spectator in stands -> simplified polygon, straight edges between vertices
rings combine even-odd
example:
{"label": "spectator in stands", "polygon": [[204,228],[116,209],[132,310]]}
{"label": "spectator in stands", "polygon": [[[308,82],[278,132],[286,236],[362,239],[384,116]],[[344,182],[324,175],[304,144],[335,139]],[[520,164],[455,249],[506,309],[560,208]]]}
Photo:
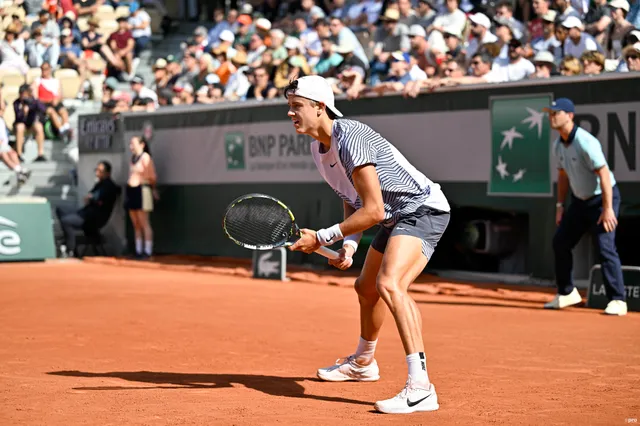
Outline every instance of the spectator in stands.
{"label": "spectator in stands", "polygon": [[541,27],[541,35],[533,39],[531,42],[532,53],[536,54],[543,51],[553,52],[561,45],[555,36],[555,27],[556,11],[550,10],[540,17]]}
{"label": "spectator in stands", "polygon": [[46,109],[43,103],[33,98],[30,86],[26,84],[19,87],[19,98],[14,101],[13,105],[15,114],[14,129],[16,140],[16,150],[22,162],[23,148],[26,134],[30,133],[34,135],[38,146],[38,155],[34,162],[43,162],[48,161],[44,155],[44,129],[43,125]]}
{"label": "spectator in stands", "polygon": [[[238,16],[238,12],[234,9],[230,9],[227,15],[226,19],[224,19],[224,9],[217,9],[214,13],[214,24],[213,28],[209,32],[208,37],[211,43],[217,42],[218,40],[222,40],[222,32],[226,30],[230,32],[232,36],[233,35],[237,25],[236,23]],[[217,46],[211,45],[207,48],[210,50]]]}
{"label": "spectator in stands", "polygon": [[190,83],[178,82],[174,87],[173,85],[174,96],[172,99],[172,105],[189,105],[195,102],[194,92],[194,88]]}
{"label": "spectator in stands", "polygon": [[399,24],[399,11],[396,9],[387,9],[384,15],[380,18],[383,24],[374,34],[374,42],[373,57],[370,63],[370,84],[373,86],[380,82],[389,71],[391,54],[396,51],[408,52],[411,47],[408,36],[409,30],[404,24]]}
{"label": "spectator in stands", "polygon": [[156,109],[159,107],[158,102],[158,98],[156,92],[144,86],[144,79],[139,75],[137,75],[132,78],[130,82],[131,88],[134,94],[133,101],[134,102],[138,99],[151,99]]}
{"label": "spectator in stands", "polygon": [[370,91],[381,95],[387,92],[399,92],[403,90],[406,84],[412,81],[422,80],[426,80],[427,76],[425,72],[414,66],[411,56],[407,53],[399,51],[395,51],[392,55],[390,67],[390,72],[383,82],[379,83],[371,88]]}
{"label": "spectator in stands", "polygon": [[515,38],[511,40],[508,46],[508,59],[497,58],[493,63],[492,70],[501,74],[501,81],[519,81],[527,78],[535,72],[535,67],[531,62],[523,57],[524,50],[521,41]]}
{"label": "spectator in stands", "polygon": [[457,33],[462,34],[465,28],[467,22],[467,18],[464,12],[459,9],[459,0],[446,0],[446,11],[438,15],[435,19],[431,27],[427,27],[427,32],[430,33],[434,30],[444,34],[445,28],[457,29]]}
{"label": "spectator in stands", "polygon": [[426,39],[426,32],[422,26],[418,24],[414,24],[409,28],[410,52],[411,56],[415,58],[419,68],[424,69],[428,66],[429,45]]}
{"label": "spectator in stands", "polygon": [[583,67],[583,71],[585,75],[596,75],[601,74],[604,70],[605,62],[605,58],[603,54],[599,52],[595,51],[587,51],[582,54],[580,59],[582,63]]}
{"label": "spectator in stands", "polygon": [[321,43],[322,51],[318,63],[314,66],[313,71],[314,74],[320,75],[326,78],[335,76],[337,67],[343,60],[343,57],[338,53],[334,51],[335,46],[331,38],[322,38]]}
{"label": "spectator in stands", "polygon": [[16,70],[24,74],[26,74],[29,68],[24,59],[24,52],[20,53],[16,48],[14,43],[18,35],[16,27],[11,23],[5,30],[5,38],[0,43],[0,54],[1,56],[0,69],[11,69]]}
{"label": "spectator in stands", "polygon": [[564,76],[576,76],[582,74],[582,66],[579,60],[571,55],[566,55],[562,60],[559,67],[560,74]]}
{"label": "spectator in stands", "polygon": [[201,52],[205,51],[206,47],[211,43],[209,42],[207,29],[203,26],[198,26],[194,31],[193,35],[194,41],[197,45],[197,49]]}
{"label": "spectator in stands", "polygon": [[[125,79],[129,79],[133,71],[133,60],[136,43],[132,33],[129,29],[127,18],[123,17],[119,17],[117,21],[119,25],[118,30],[110,35],[108,39],[108,44],[110,49],[118,60],[118,63],[112,64],[118,71],[124,71],[127,75]],[[119,63],[123,65],[123,68],[118,67]]]}
{"label": "spectator in stands", "polygon": [[67,144],[71,139],[71,129],[69,123],[69,114],[62,102],[62,86],[59,80],[53,77],[51,65],[45,62],[41,66],[41,76],[36,78],[32,84],[31,93],[33,93],[34,99],[38,100],[43,103],[46,109],[46,115],[51,121],[55,130],[63,139]]}
{"label": "spectator in stands", "polygon": [[604,44],[606,53],[608,59],[617,59],[622,55],[623,41],[627,34],[634,30],[633,24],[626,20],[626,17],[630,7],[627,0],[612,0],[609,4],[613,24],[610,28],[610,30],[606,35]]}
{"label": "spectator in stands", "polygon": [[354,33],[348,28],[344,26],[340,19],[336,18],[331,18],[329,25],[330,32],[335,39],[337,45],[339,46],[348,45],[353,46],[353,52],[366,66],[365,70],[369,68],[369,60],[360,42]]}
{"label": "spectator in stands", "polygon": [[575,17],[579,20],[581,19],[581,15],[577,10],[572,7],[569,0],[554,0],[555,9],[558,11],[558,21],[564,22],[567,18],[571,17]]}
{"label": "spectator in stands", "polygon": [[39,13],[39,19],[33,23],[31,29],[33,34],[35,34],[36,30],[40,30],[42,37],[37,44],[37,53],[34,57],[38,59],[37,62],[30,63],[30,67],[39,67],[42,63],[42,61],[46,61],[55,69],[58,65],[58,60],[60,53],[60,47],[59,43],[60,37],[60,29],[55,19],[52,19],[48,11],[43,9]]}
{"label": "spectator in stands", "polygon": [[265,67],[259,67],[253,70],[253,75],[255,81],[249,88],[246,94],[246,98],[259,100],[266,99],[273,99],[278,95],[278,90],[269,80],[269,76]]}
{"label": "spectator in stands", "polygon": [[495,17],[504,20],[509,26],[513,32],[514,38],[521,40],[527,36],[525,25],[521,22],[514,18],[513,13],[513,8],[514,6],[511,0],[502,0],[496,5],[496,10]]}
{"label": "spectator in stands", "polygon": [[287,50],[288,58],[280,64],[276,70],[274,78],[274,85],[279,89],[286,87],[292,79],[296,76],[300,77],[311,74],[311,70],[304,56],[300,54],[300,40],[294,37],[288,37],[285,41],[284,46]]}
{"label": "spectator in stands", "polygon": [[535,73],[530,76],[530,78],[545,78],[543,79],[551,78],[553,72],[554,66],[554,57],[552,53],[548,51],[543,51],[538,52],[534,58],[533,62],[535,67]]}
{"label": "spectator in stands", "polygon": [[570,55],[577,58],[581,56],[586,51],[599,51],[601,48],[592,36],[582,31],[584,28],[582,21],[573,15],[562,22],[562,26],[568,30],[568,36],[565,40],[563,46],[563,56]]}
{"label": "spectator in stands", "polygon": [[239,25],[235,35],[235,41],[233,47],[237,49],[244,46],[248,45],[251,37],[254,32],[252,26],[253,21],[250,15],[240,14],[237,21]]}
{"label": "spectator in stands", "polygon": [[104,0],[73,0],[73,3],[77,17],[81,17],[90,16],[96,14],[100,6],[104,4]]}
{"label": "spectator in stands", "polygon": [[167,69],[168,64],[165,58],[158,58],[152,67],[152,70],[154,74],[154,80],[153,84],[151,88],[158,94],[162,90],[168,87],[171,77]]}
{"label": "spectator in stands", "polygon": [[463,50],[462,41],[462,36],[455,27],[446,27],[443,34],[445,44],[447,51],[447,57],[455,59],[465,59],[465,55]]}
{"label": "spectator in stands", "polygon": [[140,5],[137,1],[133,1],[129,6],[130,14],[128,22],[131,29],[131,33],[135,41],[134,55],[135,59],[139,57],[141,52],[149,48],[152,33],[151,30],[151,19],[148,13],[144,10],[140,9]]}
{"label": "spectator in stands", "polygon": [[84,63],[82,59],[82,54],[83,52],[79,45],[74,42],[74,36],[70,29],[66,28],[61,31],[61,42],[59,64],[62,68],[68,68],[80,71],[83,67]]}
{"label": "spectator in stands", "polygon": [[437,13],[436,1],[432,0],[419,0],[418,3],[416,13],[416,20],[415,24],[417,24],[426,29],[430,27],[436,19]]}
{"label": "spectator in stands", "polygon": [[4,114],[6,107],[6,102],[2,99],[0,99],[0,159],[8,168],[16,173],[16,179],[19,185],[26,183],[31,174],[29,170],[21,165],[21,161],[17,153],[13,150],[9,144],[9,133],[4,120]]}
{"label": "spectator in stands", "polygon": [[264,45],[268,48],[271,47],[271,43],[270,32],[272,26],[271,22],[267,19],[263,18],[258,18],[255,22],[255,30],[256,30],[255,34],[259,35],[263,41]]}
{"label": "spectator in stands", "polygon": [[206,85],[206,77],[210,74],[217,68],[219,64],[215,61],[211,55],[207,54],[202,54],[199,59],[199,73],[193,78],[191,82],[195,91],[199,90],[202,86]]}
{"label": "spectator in stands", "polygon": [[640,71],[640,41],[634,44],[626,47],[623,51],[623,56],[626,62],[628,71],[635,72]]}
{"label": "spectator in stands", "polygon": [[94,233],[106,225],[110,217],[117,198],[120,192],[120,188],[115,184],[111,178],[111,172],[112,168],[110,163],[106,161],[102,161],[96,165],[95,174],[97,182],[83,199],[85,205],[79,210],[75,208],[58,206],[55,211],[62,228],[66,250],[66,254],[71,257],[74,256],[76,232],[80,230],[87,232]]}
{"label": "spectator in stands", "polygon": [[11,27],[15,36],[12,40],[11,45],[16,52],[22,57],[24,57],[26,46],[26,40],[28,40],[30,36],[30,32],[24,26],[22,22],[20,17],[16,15],[12,15],[12,20],[7,29]]}
{"label": "spectator in stands", "polygon": [[254,33],[251,37],[248,48],[247,55],[247,61],[250,66],[255,67],[261,65],[262,61],[262,55],[266,52],[267,48],[261,35]]}
{"label": "spectator in stands", "polygon": [[554,22],[557,14],[555,10],[550,9],[550,0],[532,0],[532,7],[536,17],[528,23],[528,33],[532,41],[533,40],[544,37],[544,29],[545,21],[548,21],[551,16],[550,11],[554,15],[550,22]]}
{"label": "spectator in stands", "polygon": [[294,19],[294,25],[300,40],[300,48],[302,52],[304,52],[308,64],[312,67],[318,62],[322,49],[320,40],[317,32],[313,28],[309,28],[304,15],[298,14]]}
{"label": "spectator in stands", "polygon": [[501,59],[508,60],[509,54],[509,45],[511,41],[515,39],[513,29],[510,24],[505,18],[497,17],[495,20],[495,28],[494,32],[498,40],[496,42],[500,47],[500,52],[498,56]]}
{"label": "spectator in stands", "polygon": [[471,58],[478,52],[482,45],[489,43],[494,43],[498,41],[497,37],[492,33],[490,32],[491,22],[487,16],[481,13],[477,13],[469,17],[473,38],[469,40],[466,49],[466,58]]}
{"label": "spectator in stands", "polygon": [[611,15],[611,10],[607,4],[608,0],[594,0],[591,4],[589,10],[586,15],[584,20],[585,24],[585,32],[593,36],[598,43],[604,44],[605,32],[612,22]]}
{"label": "spectator in stands", "polygon": [[132,155],[129,167],[129,177],[127,182],[125,207],[129,212],[135,235],[135,254],[137,258],[149,258],[153,252],[153,231],[149,219],[149,214],[153,209],[153,199],[159,199],[155,187],[157,178],[154,163],[151,157],[148,142],[139,137],[133,137],[129,145]]}
{"label": "spectator in stands", "polygon": [[[270,50],[272,58],[271,63],[271,67],[276,67],[280,65],[287,57],[287,51],[284,46],[284,42],[286,37],[283,31],[279,29],[273,29],[270,31],[271,45]],[[318,25],[322,25],[320,20],[315,27],[317,31]]]}
{"label": "spectator in stands", "polygon": [[640,28],[640,0],[630,0],[630,7],[629,12],[627,15],[627,20],[636,28]]}
{"label": "spectator in stands", "polygon": [[245,52],[241,51],[236,51],[236,52],[231,60],[231,65],[234,71],[230,76],[224,90],[224,98],[228,100],[241,100],[246,98],[247,91],[251,85],[249,79],[251,72],[250,68],[247,65],[247,57]]}
{"label": "spectator in stands", "polygon": [[107,103],[113,100],[113,96],[118,86],[118,80],[113,77],[109,77],[103,82],[102,99],[103,110],[105,110]]}

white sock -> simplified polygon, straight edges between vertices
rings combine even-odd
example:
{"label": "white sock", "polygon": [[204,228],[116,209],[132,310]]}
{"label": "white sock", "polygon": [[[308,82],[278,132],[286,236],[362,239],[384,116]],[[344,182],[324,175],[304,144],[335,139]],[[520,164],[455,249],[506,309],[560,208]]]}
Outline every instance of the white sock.
{"label": "white sock", "polygon": [[422,385],[429,386],[429,381],[426,364],[426,358],[424,352],[419,352],[405,356],[408,364],[408,373],[411,377],[413,381],[418,383]]}
{"label": "white sock", "polygon": [[355,355],[356,359],[359,359],[363,364],[367,365],[373,361],[374,357],[375,350],[377,342],[377,339],[373,341],[368,341],[360,337],[359,343]]}
{"label": "white sock", "polygon": [[62,132],[63,132],[69,129],[70,127],[69,123],[66,123],[61,126],[59,131]]}
{"label": "white sock", "polygon": [[152,254],[153,243],[152,240],[146,240],[145,243],[145,253],[149,256],[153,255]]}
{"label": "white sock", "polygon": [[135,246],[136,254],[142,254],[142,239],[138,239],[136,238],[135,242]]}
{"label": "white sock", "polygon": [[15,166],[13,170],[17,173],[21,173],[23,169],[22,168],[20,164],[16,165],[18,166]]}

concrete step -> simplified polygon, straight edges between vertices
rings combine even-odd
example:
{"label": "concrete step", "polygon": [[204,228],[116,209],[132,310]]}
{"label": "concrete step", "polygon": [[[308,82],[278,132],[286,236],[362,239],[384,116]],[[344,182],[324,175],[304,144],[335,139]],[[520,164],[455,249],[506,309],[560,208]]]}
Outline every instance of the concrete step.
{"label": "concrete step", "polygon": [[[71,173],[67,173],[53,174],[48,172],[32,171],[30,178],[25,185],[37,187],[60,187],[64,185],[69,186],[74,186],[73,178]],[[15,185],[16,177],[15,172],[4,169],[0,173],[0,186],[3,187]]]}
{"label": "concrete step", "polygon": [[[75,169],[76,165],[67,161],[61,162],[63,161],[54,162],[56,161],[38,162],[29,162],[27,158],[24,159],[26,160],[22,165],[32,171],[32,179],[37,176],[39,177],[62,176],[68,176]],[[13,171],[6,168],[3,164],[0,168],[0,176],[7,175],[13,175]]]}

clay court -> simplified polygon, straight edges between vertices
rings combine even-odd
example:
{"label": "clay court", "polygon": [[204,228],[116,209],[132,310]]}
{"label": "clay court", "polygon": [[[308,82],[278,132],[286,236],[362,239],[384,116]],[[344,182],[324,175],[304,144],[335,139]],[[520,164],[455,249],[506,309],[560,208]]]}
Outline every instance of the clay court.
{"label": "clay court", "polygon": [[441,408],[438,412],[391,416],[373,413],[373,402],[399,393],[407,376],[404,354],[392,317],[388,314],[376,355],[382,370],[379,383],[327,383],[316,380],[314,370],[354,351],[358,336],[358,305],[348,277],[294,271],[290,283],[250,279],[244,267],[128,266],[120,262],[96,261],[69,263],[7,264],[0,266],[1,278],[0,293],[0,425],[250,425],[383,424],[409,425],[490,424],[579,424],[622,425],[640,417],[640,315],[632,313],[622,318],[610,318],[582,307],[556,313],[541,309],[541,303],[553,297],[549,289],[508,289],[502,286],[452,284],[425,277],[416,285],[414,294],[422,313],[430,377],[438,391]]}

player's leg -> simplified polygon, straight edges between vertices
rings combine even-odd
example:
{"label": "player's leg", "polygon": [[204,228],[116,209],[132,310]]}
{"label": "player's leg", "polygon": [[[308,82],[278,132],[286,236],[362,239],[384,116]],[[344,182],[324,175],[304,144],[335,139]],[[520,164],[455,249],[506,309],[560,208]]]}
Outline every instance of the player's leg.
{"label": "player's leg", "polygon": [[368,251],[360,276],[356,280],[354,288],[358,296],[360,307],[360,315],[361,331],[358,345],[354,354],[337,360],[335,365],[319,369],[316,374],[320,379],[328,381],[374,381],[379,379],[379,369],[374,357],[377,338],[385,316],[386,306],[379,296],[376,289],[376,279],[382,259],[382,253],[374,248],[372,244]]}
{"label": "player's leg", "polygon": [[30,171],[21,165],[20,160],[16,152],[7,144],[0,143],[0,160],[11,170],[15,172],[19,184],[25,183],[28,179],[30,175]]}
{"label": "player's leg", "polygon": [[584,203],[583,201],[572,198],[572,202],[564,213],[553,237],[553,247],[555,258],[555,275],[558,292],[552,301],[545,304],[543,308],[550,309],[560,309],[580,303],[582,299],[578,291],[574,285],[572,276],[573,268],[573,258],[572,251],[583,235],[588,229],[589,225]]}
{"label": "player's leg", "polygon": [[408,379],[402,392],[393,398],[376,402],[375,407],[378,411],[389,413],[408,413],[418,411],[433,411],[439,408],[435,389],[429,380],[422,336],[422,324],[421,315],[417,305],[408,292],[409,287],[425,268],[449,222],[449,213],[433,212],[398,222],[392,233],[385,251],[377,281],[378,292],[389,308],[395,320],[405,351],[408,368]]}

